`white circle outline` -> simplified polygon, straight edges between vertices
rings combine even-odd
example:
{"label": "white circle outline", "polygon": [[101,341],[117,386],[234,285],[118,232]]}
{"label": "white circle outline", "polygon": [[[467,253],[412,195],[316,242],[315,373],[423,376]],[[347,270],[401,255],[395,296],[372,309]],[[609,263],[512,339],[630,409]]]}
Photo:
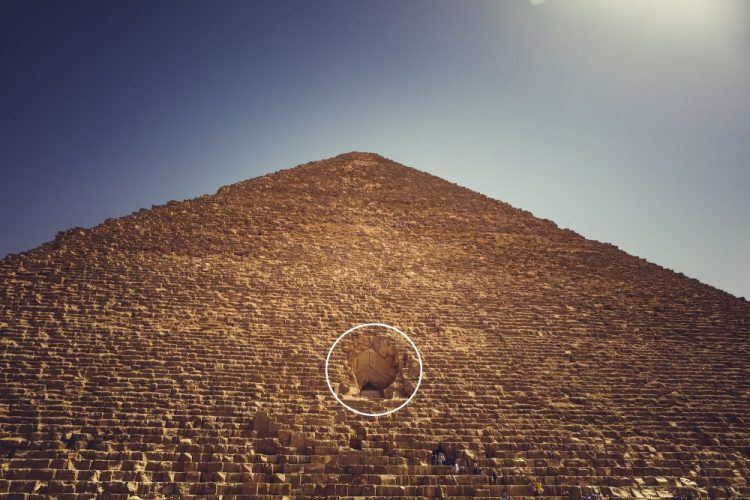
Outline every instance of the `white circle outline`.
{"label": "white circle outline", "polygon": [[[355,326],[346,331],[338,337],[329,350],[325,364],[325,378],[330,391],[338,402],[347,409],[357,414],[370,417],[376,417],[385,416],[395,412],[406,406],[415,396],[422,382],[423,370],[423,365],[421,355],[415,344],[410,337],[395,327],[382,323],[364,323]],[[404,337],[410,344],[417,354],[419,366],[419,378],[416,386],[410,397],[406,401],[396,408],[380,413],[369,413],[363,412],[349,406],[341,400],[332,387],[329,376],[329,362],[333,351],[338,343],[347,335],[355,330],[371,326],[377,326],[386,328],[395,331]]]}

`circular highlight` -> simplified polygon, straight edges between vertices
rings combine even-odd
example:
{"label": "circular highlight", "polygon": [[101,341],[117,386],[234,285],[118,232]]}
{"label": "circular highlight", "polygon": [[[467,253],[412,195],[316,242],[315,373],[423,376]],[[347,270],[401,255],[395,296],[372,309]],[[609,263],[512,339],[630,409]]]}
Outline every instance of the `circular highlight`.
{"label": "circular highlight", "polygon": [[[330,390],[337,402],[347,409],[362,416],[375,417],[385,416],[393,413],[405,407],[415,396],[421,384],[423,375],[423,364],[421,355],[415,344],[410,337],[395,327],[382,323],[363,323],[355,326],[346,331],[337,338],[329,350],[325,363],[325,374],[326,382]],[[358,410],[348,405],[338,396],[331,383],[329,375],[329,364],[331,356],[338,343],[349,334],[359,329],[368,327],[382,327],[396,332],[405,338],[417,354],[417,358],[419,366],[419,377],[415,389],[407,400],[397,407],[380,413],[369,413]]]}

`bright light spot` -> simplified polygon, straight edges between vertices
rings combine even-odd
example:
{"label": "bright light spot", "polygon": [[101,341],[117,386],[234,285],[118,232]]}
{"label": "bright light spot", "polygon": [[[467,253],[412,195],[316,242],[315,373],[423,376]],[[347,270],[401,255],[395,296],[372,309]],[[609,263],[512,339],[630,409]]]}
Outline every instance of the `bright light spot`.
{"label": "bright light spot", "polygon": [[570,9],[576,14],[582,16],[591,16],[601,22],[613,25],[636,36],[680,43],[701,44],[713,45],[735,35],[743,19],[747,21],[747,13],[740,0],[593,0],[553,2],[564,9]]}

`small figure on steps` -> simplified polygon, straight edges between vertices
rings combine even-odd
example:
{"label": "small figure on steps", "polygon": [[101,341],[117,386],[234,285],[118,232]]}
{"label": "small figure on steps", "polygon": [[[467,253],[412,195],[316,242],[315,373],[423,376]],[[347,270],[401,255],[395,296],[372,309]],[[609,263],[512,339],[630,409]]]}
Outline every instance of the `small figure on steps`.
{"label": "small figure on steps", "polygon": [[478,463],[475,460],[472,464],[472,471],[474,475],[481,475],[482,472],[480,467]]}
{"label": "small figure on steps", "polygon": [[534,497],[539,497],[543,496],[543,489],[541,481],[537,481],[535,484],[534,489]]}
{"label": "small figure on steps", "polygon": [[445,459],[445,451],[441,444],[439,444],[432,452],[432,462],[431,460],[432,465],[443,465],[438,463],[439,461],[439,457],[442,453],[443,457],[443,462]]}

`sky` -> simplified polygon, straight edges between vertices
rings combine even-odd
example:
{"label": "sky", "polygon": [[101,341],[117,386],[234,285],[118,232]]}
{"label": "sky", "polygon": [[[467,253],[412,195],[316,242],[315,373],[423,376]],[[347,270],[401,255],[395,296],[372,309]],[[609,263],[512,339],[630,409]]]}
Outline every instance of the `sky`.
{"label": "sky", "polygon": [[750,0],[567,0],[443,1],[439,0],[319,1],[5,1],[0,11],[0,256],[31,249],[71,226],[89,227],[143,208],[214,192],[220,186],[353,150],[374,152],[522,208],[592,239],[612,243],[627,252],[739,296],[750,297]]}

